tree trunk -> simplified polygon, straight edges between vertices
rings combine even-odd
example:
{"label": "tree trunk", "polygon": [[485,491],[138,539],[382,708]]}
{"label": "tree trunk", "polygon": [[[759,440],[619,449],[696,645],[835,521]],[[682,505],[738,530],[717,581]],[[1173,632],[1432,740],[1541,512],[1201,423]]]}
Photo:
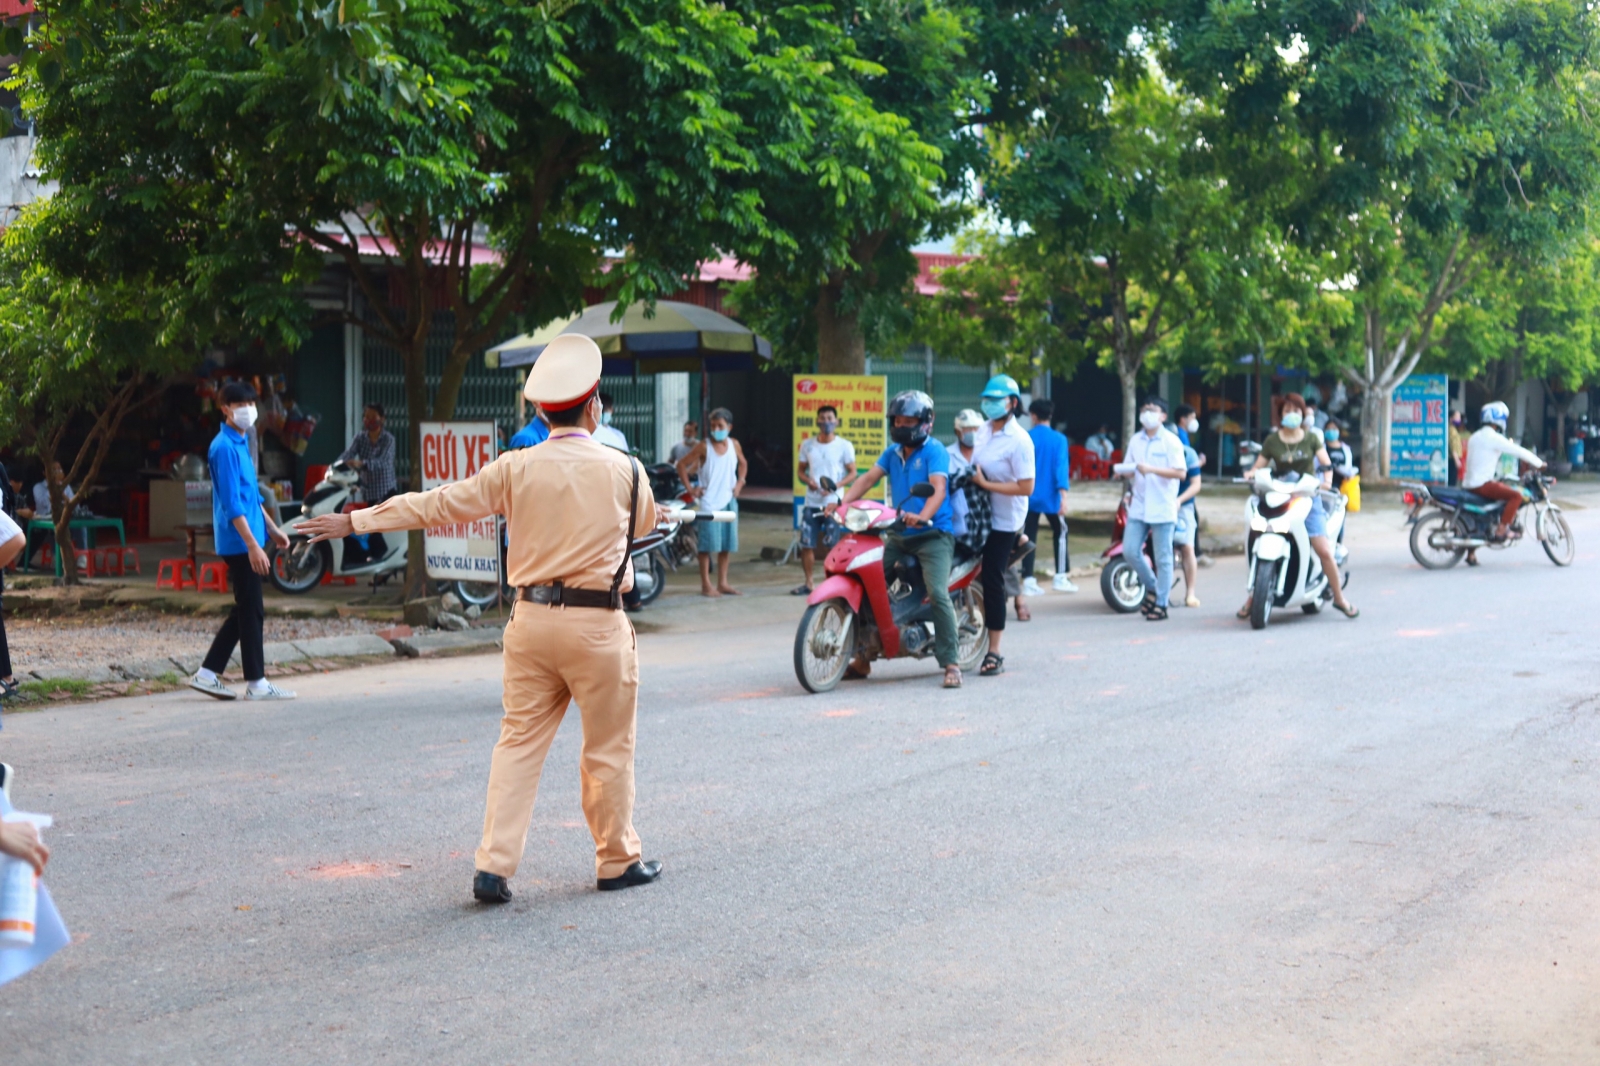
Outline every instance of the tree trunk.
{"label": "tree trunk", "polygon": [[[432,419],[426,379],[426,351],[431,322],[431,309],[428,305],[424,285],[413,286],[413,315],[404,353],[405,389],[407,404],[411,491],[422,491],[423,479],[421,424]],[[407,601],[423,598],[427,595],[427,580],[422,529],[408,532],[408,552],[403,599]]]}
{"label": "tree trunk", "polygon": [[865,373],[866,360],[864,336],[861,330],[858,310],[844,313],[839,310],[842,285],[831,282],[820,285],[815,312],[819,354],[818,372],[824,374],[859,375]]}
{"label": "tree trunk", "polygon": [[1362,400],[1361,460],[1360,469],[1368,474],[1368,480],[1389,478],[1390,440],[1390,417],[1393,386],[1385,388],[1369,383],[1363,385]]}
{"label": "tree trunk", "polygon": [[1138,430],[1137,417],[1138,411],[1137,386],[1138,366],[1129,368],[1125,359],[1118,357],[1118,375],[1121,387],[1122,401],[1122,428],[1121,445],[1124,452]]}

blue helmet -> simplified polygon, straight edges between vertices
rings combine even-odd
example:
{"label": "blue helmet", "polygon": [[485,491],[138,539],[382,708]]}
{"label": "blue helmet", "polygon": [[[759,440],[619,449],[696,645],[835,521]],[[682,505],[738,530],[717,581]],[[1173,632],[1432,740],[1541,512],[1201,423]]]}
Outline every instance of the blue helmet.
{"label": "blue helmet", "polygon": [[1484,406],[1481,410],[1480,418],[1483,423],[1496,425],[1502,432],[1507,428],[1510,413],[1507,405],[1499,401],[1494,401]]}
{"label": "blue helmet", "polygon": [[981,394],[981,398],[992,399],[1003,399],[1015,396],[1020,397],[1021,391],[1018,382],[1010,376],[1005,374],[997,374],[988,381]]}

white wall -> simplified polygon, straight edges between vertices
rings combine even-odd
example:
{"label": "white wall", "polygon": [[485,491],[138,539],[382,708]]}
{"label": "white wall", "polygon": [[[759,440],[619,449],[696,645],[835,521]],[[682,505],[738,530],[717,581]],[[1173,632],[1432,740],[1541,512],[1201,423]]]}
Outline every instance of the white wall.
{"label": "white wall", "polygon": [[655,422],[656,426],[655,462],[659,463],[668,461],[671,448],[682,438],[683,424],[690,419],[690,375],[685,372],[655,374],[656,402]]}
{"label": "white wall", "polygon": [[15,221],[23,207],[37,200],[47,198],[56,190],[56,184],[41,181],[32,157],[37,139],[29,134],[0,139],[0,226],[8,226]]}

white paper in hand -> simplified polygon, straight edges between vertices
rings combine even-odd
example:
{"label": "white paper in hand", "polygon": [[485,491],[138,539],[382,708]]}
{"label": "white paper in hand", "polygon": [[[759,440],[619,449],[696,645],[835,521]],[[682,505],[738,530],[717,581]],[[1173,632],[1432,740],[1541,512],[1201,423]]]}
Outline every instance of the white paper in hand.
{"label": "white paper in hand", "polygon": [[[70,937],[46,887],[41,883],[38,888],[35,939],[31,947],[0,950],[0,986],[31,971],[70,942]],[[14,809],[6,796],[0,793],[0,818],[12,814]]]}

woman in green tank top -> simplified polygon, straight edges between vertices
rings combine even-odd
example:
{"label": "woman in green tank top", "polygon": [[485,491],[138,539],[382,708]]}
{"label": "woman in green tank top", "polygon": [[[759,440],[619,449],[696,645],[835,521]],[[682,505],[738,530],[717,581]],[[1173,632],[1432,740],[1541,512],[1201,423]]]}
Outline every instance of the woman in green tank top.
{"label": "woman in green tank top", "polygon": [[[1319,465],[1324,472],[1322,478],[1325,487],[1331,487],[1329,473],[1333,465],[1319,433],[1305,426],[1307,407],[1302,396],[1296,392],[1285,395],[1280,417],[1280,427],[1263,441],[1261,451],[1246,476],[1271,464],[1273,477],[1284,478],[1292,473],[1305,477],[1314,476]],[[1339,574],[1331,542],[1326,533],[1326,517],[1321,501],[1313,496],[1311,510],[1305,522],[1310,543],[1321,561],[1324,573],[1331,576]],[[1335,608],[1352,619],[1360,613],[1345,597],[1336,577],[1330,582]],[[1242,619],[1249,618],[1253,597],[1248,598],[1236,616]]]}

